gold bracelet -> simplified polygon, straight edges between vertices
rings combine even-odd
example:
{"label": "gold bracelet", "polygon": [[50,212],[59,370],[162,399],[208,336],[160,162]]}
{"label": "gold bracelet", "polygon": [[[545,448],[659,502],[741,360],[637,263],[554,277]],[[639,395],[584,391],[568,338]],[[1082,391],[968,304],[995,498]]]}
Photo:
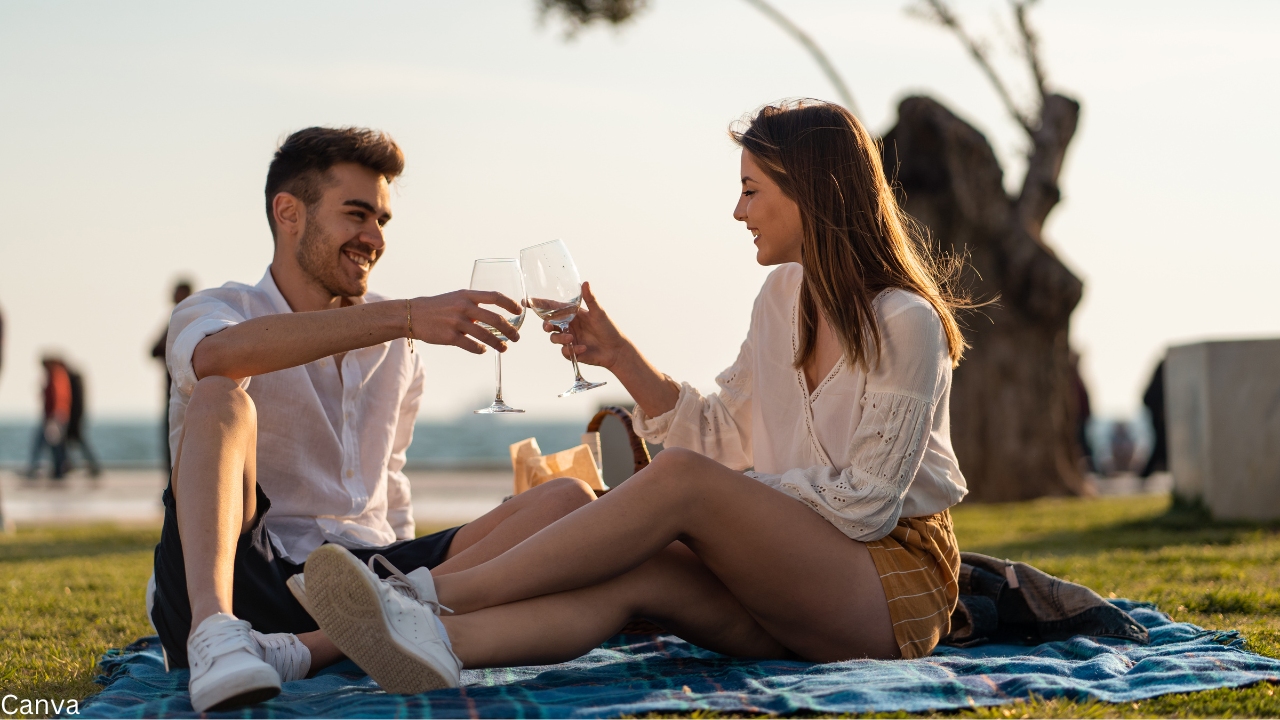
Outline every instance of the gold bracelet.
{"label": "gold bracelet", "polygon": [[414,342],[412,325],[411,304],[410,300],[406,298],[406,311],[408,330],[407,342],[408,342],[411,354],[414,354]]}

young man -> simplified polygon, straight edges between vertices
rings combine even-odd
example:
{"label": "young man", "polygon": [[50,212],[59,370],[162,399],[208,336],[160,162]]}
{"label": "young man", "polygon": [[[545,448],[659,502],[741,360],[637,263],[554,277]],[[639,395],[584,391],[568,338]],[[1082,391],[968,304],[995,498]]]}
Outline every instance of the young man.
{"label": "young man", "polygon": [[174,309],[167,340],[166,362],[173,380],[169,419],[173,464],[161,540],[156,550],[152,617],[172,667],[190,667],[192,705],[198,712],[234,707],[274,697],[283,681],[297,679],[342,657],[304,608],[307,594],[300,573],[310,552],[327,543],[340,544],[365,561],[382,554],[399,568],[434,568],[439,575],[471,567],[497,555],[594,498],[585,483],[561,479],[522,494],[468,525],[415,539],[409,485],[403,469],[424,387],[424,369],[411,340],[455,346],[474,353],[506,346],[475,322],[483,321],[513,340],[520,336],[502,317],[478,306],[485,302],[519,312],[517,301],[497,293],[464,290],[433,297],[388,301],[367,291],[368,275],[385,251],[384,225],[391,219],[388,185],[403,169],[403,153],[389,137],[371,130],[311,128],[292,134],[278,149],[267,176],[266,207],[275,245],[272,263],[255,287],[233,283],[194,294]]}

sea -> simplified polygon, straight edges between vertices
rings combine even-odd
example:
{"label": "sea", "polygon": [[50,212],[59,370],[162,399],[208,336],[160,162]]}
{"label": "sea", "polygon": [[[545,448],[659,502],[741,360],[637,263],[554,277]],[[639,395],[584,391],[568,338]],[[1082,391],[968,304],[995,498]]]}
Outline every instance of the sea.
{"label": "sea", "polygon": [[[531,437],[535,437],[544,454],[579,445],[587,421],[531,421],[470,415],[448,420],[426,420],[416,423],[413,441],[407,452],[408,469],[434,470],[510,468],[509,445]],[[162,430],[158,421],[101,419],[87,422],[85,433],[89,446],[105,467],[126,468],[159,467],[162,462]],[[26,468],[35,440],[36,422],[0,419],[0,467],[11,469]],[[79,453],[73,448],[72,459],[79,464]]]}

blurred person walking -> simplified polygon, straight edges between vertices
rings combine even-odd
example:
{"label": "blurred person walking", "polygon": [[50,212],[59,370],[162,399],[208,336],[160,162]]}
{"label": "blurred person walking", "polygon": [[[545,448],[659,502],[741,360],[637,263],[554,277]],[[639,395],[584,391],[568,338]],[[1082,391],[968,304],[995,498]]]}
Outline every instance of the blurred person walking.
{"label": "blurred person walking", "polygon": [[68,377],[70,389],[70,408],[65,441],[67,461],[67,470],[70,470],[69,452],[73,446],[77,447],[87,466],[91,477],[101,476],[101,466],[95,454],[87,443],[83,427],[85,411],[85,395],[83,375],[69,365],[64,365]]}
{"label": "blurred person walking", "polygon": [[1074,430],[1079,457],[1083,463],[1085,471],[1096,474],[1099,470],[1088,434],[1088,428],[1091,417],[1091,408],[1088,390],[1079,371],[1080,354],[1072,350],[1069,356],[1071,392]]}
{"label": "blurred person walking", "polygon": [[[172,378],[169,372],[166,360],[166,344],[169,326],[167,322],[165,327],[157,339],[151,350],[151,357],[158,360],[165,369],[165,402],[161,416],[161,445],[164,461],[163,469],[168,473],[172,466],[169,433],[169,406],[171,399],[171,392]],[[175,307],[193,293],[193,284],[187,280],[181,278],[175,285],[172,292],[172,300]]]}
{"label": "blurred person walking", "polygon": [[1149,409],[1153,433],[1153,441],[1152,448],[1140,475],[1144,479],[1157,472],[1168,471],[1168,457],[1164,389],[1163,379],[1165,362],[1161,360],[1155,370],[1143,397],[1143,404]]}
{"label": "blurred person walking", "polygon": [[42,392],[43,406],[43,419],[35,435],[29,467],[26,474],[28,478],[36,478],[44,449],[49,448],[52,455],[52,478],[60,480],[66,475],[66,436],[71,413],[71,383],[65,364],[58,358],[46,355],[41,361],[45,371],[45,384]]}
{"label": "blurred person walking", "polygon": [[1124,421],[1115,421],[1112,426],[1109,442],[1110,448],[1110,468],[1111,474],[1122,474],[1130,472],[1133,466],[1133,462],[1136,449],[1136,444],[1128,423]]}

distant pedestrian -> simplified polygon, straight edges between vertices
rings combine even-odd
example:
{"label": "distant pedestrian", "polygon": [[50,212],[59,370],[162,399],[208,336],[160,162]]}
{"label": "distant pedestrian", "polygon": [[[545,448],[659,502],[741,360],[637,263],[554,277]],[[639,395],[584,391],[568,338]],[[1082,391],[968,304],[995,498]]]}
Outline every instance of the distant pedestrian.
{"label": "distant pedestrian", "polygon": [[1116,474],[1123,474],[1131,471],[1136,447],[1133,435],[1127,422],[1117,421],[1112,424],[1110,439],[1111,471]]}
{"label": "distant pedestrian", "polygon": [[1079,370],[1080,355],[1072,350],[1069,355],[1070,386],[1070,397],[1072,401],[1074,432],[1078,455],[1088,472],[1097,473],[1098,469],[1088,434],[1088,428],[1091,417],[1091,410],[1089,394]]}
{"label": "distant pedestrian", "polygon": [[37,476],[45,447],[50,448],[52,456],[52,478],[61,479],[65,476],[66,464],[66,435],[71,413],[71,387],[69,375],[63,362],[56,357],[46,356],[41,361],[45,371],[45,384],[42,392],[43,406],[42,421],[36,432],[27,477],[32,478]]}
{"label": "distant pedestrian", "polygon": [[[171,397],[171,391],[172,379],[168,371],[168,366],[166,360],[166,346],[168,327],[167,321],[166,326],[159,336],[151,351],[151,357],[157,359],[165,369],[165,402],[161,417],[161,445],[164,462],[163,468],[167,473],[172,467],[172,460],[170,456],[169,421],[169,408]],[[190,281],[180,280],[175,284],[172,294],[172,303],[176,306],[192,294],[193,287]]]}
{"label": "distant pedestrian", "polygon": [[84,432],[83,425],[85,413],[85,392],[83,376],[70,366],[66,366],[67,373],[70,385],[70,410],[66,436],[66,450],[69,462],[70,451],[73,446],[78,447],[92,477],[98,477],[101,473],[101,467],[96,456],[88,444]]}
{"label": "distant pedestrian", "polygon": [[1153,446],[1140,476],[1146,478],[1157,472],[1168,471],[1168,455],[1166,429],[1165,402],[1163,377],[1165,362],[1161,360],[1155,370],[1143,397],[1143,404],[1149,409],[1153,432]]}

